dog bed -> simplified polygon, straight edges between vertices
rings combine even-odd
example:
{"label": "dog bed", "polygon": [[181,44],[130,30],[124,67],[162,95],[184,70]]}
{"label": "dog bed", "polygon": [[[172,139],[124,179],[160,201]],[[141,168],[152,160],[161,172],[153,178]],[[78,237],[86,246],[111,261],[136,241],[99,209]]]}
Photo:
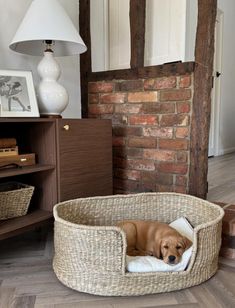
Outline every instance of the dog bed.
{"label": "dog bed", "polygon": [[[188,195],[172,193],[143,193],[130,195],[119,195],[100,197],[84,198],[67,201],[57,204],[53,209],[55,221],[54,239],[55,251],[53,262],[53,268],[56,275],[61,282],[72,289],[93,294],[111,296],[139,295],[172,291],[190,287],[202,283],[215,274],[218,266],[218,256],[221,243],[221,234],[222,218],[224,213],[221,207],[204,200]],[[187,218],[194,228],[194,234],[191,259],[186,271],[170,272],[131,273],[126,270],[126,239],[125,234],[120,228],[116,226],[117,222],[128,219],[135,219],[154,220],[169,223],[183,216]]]}

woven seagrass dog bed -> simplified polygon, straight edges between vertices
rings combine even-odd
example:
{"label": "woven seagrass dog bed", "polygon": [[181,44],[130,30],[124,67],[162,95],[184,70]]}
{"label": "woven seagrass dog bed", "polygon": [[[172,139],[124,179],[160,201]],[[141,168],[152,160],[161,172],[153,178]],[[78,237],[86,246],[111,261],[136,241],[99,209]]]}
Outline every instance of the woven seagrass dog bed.
{"label": "woven seagrass dog bed", "polygon": [[[55,226],[54,239],[55,251],[53,266],[55,273],[60,281],[67,286],[78,291],[101,295],[116,296],[139,295],[172,291],[194,286],[208,279],[215,274],[218,264],[218,255],[221,243],[221,230],[223,211],[219,206],[189,195],[170,193],[142,193],[133,195],[118,195],[102,197],[83,198],[59,203],[54,208]],[[182,216],[186,216],[194,228],[193,252],[187,271],[175,272],[131,273],[126,271],[126,240],[124,232],[119,228],[115,226],[117,222],[126,219],[135,219],[156,220],[168,223]]]}

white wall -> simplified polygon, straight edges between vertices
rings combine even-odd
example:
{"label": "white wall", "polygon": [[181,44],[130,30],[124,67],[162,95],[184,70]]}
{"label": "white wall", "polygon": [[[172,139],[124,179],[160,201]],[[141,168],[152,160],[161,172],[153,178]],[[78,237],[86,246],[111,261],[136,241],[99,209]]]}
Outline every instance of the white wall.
{"label": "white wall", "polygon": [[185,46],[186,24],[186,0],[148,0],[146,3],[146,25],[145,48],[145,66],[157,65],[169,62],[180,61],[185,62]]}
{"label": "white wall", "polygon": [[[145,66],[162,64],[167,62],[180,61],[194,61],[194,53],[197,19],[197,0],[148,0],[146,3],[146,25],[145,48]],[[99,71],[126,68],[130,68],[130,38],[129,15],[129,0],[91,0],[91,27],[92,49],[92,71]]]}
{"label": "white wall", "polygon": [[235,0],[218,0],[218,6],[224,13],[223,40],[222,68],[221,83],[221,94],[220,117],[220,125],[219,148],[219,153],[222,154],[230,152],[235,150],[235,83],[235,37],[234,33],[235,23],[234,15],[235,9]]}
{"label": "white wall", "polygon": [[[0,69],[10,69],[31,70],[33,74],[34,83],[36,87],[40,79],[39,78],[36,70],[37,64],[40,60],[40,57],[35,57],[19,54],[12,51],[8,47],[15,33],[17,28],[21,21],[27,9],[31,2],[31,0],[0,0],[0,44]],[[63,114],[64,118],[81,118],[80,88],[80,79],[79,56],[68,56],[70,57],[56,58],[61,65],[62,75],[58,82],[62,83],[68,91],[70,98],[69,105]],[[69,14],[75,25],[78,28],[79,1],[75,0],[59,0]]]}
{"label": "white wall", "polygon": [[194,61],[195,59],[195,49],[196,31],[197,27],[198,7],[198,0],[187,0],[186,15],[186,34],[185,41],[186,39],[185,46],[185,61]]}

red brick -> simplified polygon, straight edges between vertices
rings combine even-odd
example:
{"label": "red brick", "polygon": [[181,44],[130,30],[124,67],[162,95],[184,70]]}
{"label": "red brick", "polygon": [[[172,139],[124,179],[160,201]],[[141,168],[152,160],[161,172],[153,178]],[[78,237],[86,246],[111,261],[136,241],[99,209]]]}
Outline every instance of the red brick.
{"label": "red brick", "polygon": [[175,134],[176,138],[187,138],[189,135],[189,128],[187,127],[177,127],[176,130]]}
{"label": "red brick", "polygon": [[143,152],[143,158],[147,159],[151,159],[159,161],[174,161],[175,159],[175,152],[173,151],[162,151],[155,149],[144,149]]}
{"label": "red brick", "polygon": [[114,175],[119,178],[133,180],[139,180],[141,175],[141,172],[136,170],[117,169],[115,169]]}
{"label": "red brick", "polygon": [[171,174],[161,173],[157,173],[156,180],[157,183],[161,185],[172,185],[173,183],[173,175]]}
{"label": "red brick", "polygon": [[114,157],[113,160],[113,166],[119,168],[125,169],[127,165],[127,161],[126,158],[122,157]]}
{"label": "red brick", "polygon": [[129,119],[129,123],[132,125],[154,125],[158,124],[158,118],[157,116],[149,115],[138,115],[134,116],[130,116]]}
{"label": "red brick", "polygon": [[235,213],[231,211],[227,211],[225,208],[225,214],[223,218],[223,222],[222,231],[223,233],[231,236],[235,236]]}
{"label": "red brick", "polygon": [[176,157],[176,161],[182,163],[187,163],[188,161],[188,152],[186,151],[177,151]]}
{"label": "red brick", "polygon": [[156,186],[154,182],[141,182],[141,188],[140,192],[155,192],[156,190]]}
{"label": "red brick", "polygon": [[102,93],[113,92],[114,88],[114,83],[110,82],[89,82],[88,87],[88,92],[91,93]]}
{"label": "red brick", "polygon": [[121,104],[125,102],[126,98],[126,94],[122,93],[113,93],[111,94],[100,94],[100,103],[104,104],[108,103],[107,104],[115,103],[113,104]]}
{"label": "red brick", "polygon": [[122,146],[113,146],[113,157],[121,158],[125,158],[126,156],[126,148]]}
{"label": "red brick", "polygon": [[141,136],[143,132],[143,131],[142,127],[136,127],[130,126],[132,127],[122,126],[114,126],[113,129],[113,134],[116,136]]}
{"label": "red brick", "polygon": [[114,188],[117,189],[117,188],[126,191],[138,192],[140,189],[140,183],[137,181],[121,179],[114,179]]}
{"label": "red brick", "polygon": [[115,107],[115,111],[116,113],[120,113],[127,114],[127,113],[136,114],[140,113],[141,107],[141,105],[135,104],[122,104],[120,105],[116,105]]}
{"label": "red brick", "polygon": [[161,149],[179,150],[187,150],[188,148],[188,140],[184,139],[160,139],[158,145],[160,150]]}
{"label": "red brick", "polygon": [[95,105],[90,105],[89,108],[89,113],[92,114],[112,114],[113,112],[113,105],[105,104],[107,105],[99,105],[93,104]]}
{"label": "red brick", "polygon": [[172,138],[173,136],[173,128],[159,128],[153,127],[149,127],[147,128],[143,128],[143,135],[145,136],[149,136],[161,138]]}
{"label": "red brick", "polygon": [[160,112],[158,113],[174,113],[175,111],[175,104],[170,102],[166,102],[164,103],[160,103]]}
{"label": "red brick", "polygon": [[177,102],[177,113],[189,113],[191,108],[190,105],[190,103],[188,102]]}
{"label": "red brick", "polygon": [[178,90],[161,91],[160,96],[160,101],[180,101],[189,100],[191,97],[191,90],[189,89],[176,89]]}
{"label": "red brick", "polygon": [[164,185],[156,185],[156,188],[158,192],[172,192],[173,191],[173,187],[172,186]]}
{"label": "red brick", "polygon": [[186,76],[182,76],[180,77],[179,86],[181,88],[186,88],[191,86],[191,76],[189,75],[184,75]]}
{"label": "red brick", "polygon": [[171,88],[175,88],[176,86],[176,77],[164,77],[162,78],[150,79],[146,79],[144,83],[144,89],[149,90],[167,89]]}
{"label": "red brick", "polygon": [[176,178],[175,184],[178,186],[186,186],[187,184],[187,177],[185,176],[177,175]]}
{"label": "red brick", "polygon": [[128,148],[127,147],[126,152],[127,157],[134,158],[142,158],[143,156],[143,149],[141,148]]}
{"label": "red brick", "polygon": [[[142,154],[143,149],[141,148],[131,148],[120,146],[113,146],[113,157],[117,158],[126,159],[142,159],[143,157],[143,152]],[[121,163],[123,163],[122,161]],[[126,164],[125,165],[126,167]]]}
{"label": "red brick", "polygon": [[112,145],[115,146],[123,146],[127,143],[126,142],[125,138],[121,137],[113,137],[112,140]]}
{"label": "red brick", "polygon": [[89,94],[88,97],[89,104],[98,104],[99,102],[99,94]]}
{"label": "red brick", "polygon": [[220,256],[222,256],[228,259],[235,260],[235,249],[230,248],[226,247],[222,247],[220,251]]}
{"label": "red brick", "polygon": [[174,188],[174,192],[179,193],[186,194],[187,192],[187,188],[184,186],[175,186]]}
{"label": "red brick", "polygon": [[128,122],[128,117],[126,115],[118,114],[113,114],[112,118],[112,122],[113,126],[126,125]]}
{"label": "red brick", "polygon": [[142,171],[141,174],[141,180],[145,182],[150,182],[155,183],[156,181],[156,172],[154,171],[150,171],[152,172],[148,171],[149,172],[145,171]]}
{"label": "red brick", "polygon": [[155,92],[138,92],[128,93],[128,102],[131,103],[142,103],[153,102],[157,102],[158,100],[158,93],[154,91]]}
{"label": "red brick", "polygon": [[143,80],[130,80],[126,81],[118,82],[118,89],[116,86],[116,91],[122,91],[126,92],[131,91],[139,91],[143,90],[144,86],[143,88],[144,83]]}
{"label": "red brick", "polygon": [[222,207],[223,208],[228,204],[223,202],[219,202],[217,201],[215,202],[209,201],[216,204]]}
{"label": "red brick", "polygon": [[128,146],[130,147],[145,148],[152,148],[156,147],[156,140],[153,138],[129,138]]}
{"label": "red brick", "polygon": [[160,122],[160,126],[169,126],[167,127],[174,126],[187,126],[189,123],[189,116],[184,114],[175,114],[171,115],[162,115],[161,118]]}
{"label": "red brick", "polygon": [[183,175],[187,173],[188,169],[188,165],[184,164],[177,163],[179,164],[173,163],[168,163],[160,162],[158,166],[158,171],[161,172],[177,174],[181,174]]}
{"label": "red brick", "polygon": [[129,169],[139,170],[142,171],[142,170],[149,171],[154,171],[155,169],[155,165],[153,161],[137,159],[135,160],[128,160],[127,163]]}
{"label": "red brick", "polygon": [[235,215],[235,205],[230,205],[226,207],[226,212],[229,211],[230,212],[234,212]]}

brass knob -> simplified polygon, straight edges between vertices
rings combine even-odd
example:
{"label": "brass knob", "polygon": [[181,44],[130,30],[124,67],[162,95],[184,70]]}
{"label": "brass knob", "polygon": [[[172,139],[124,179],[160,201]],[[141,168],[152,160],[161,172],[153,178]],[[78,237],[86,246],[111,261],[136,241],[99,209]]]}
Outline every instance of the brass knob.
{"label": "brass knob", "polygon": [[68,124],[63,126],[64,130],[68,131],[70,128],[70,126]]}

